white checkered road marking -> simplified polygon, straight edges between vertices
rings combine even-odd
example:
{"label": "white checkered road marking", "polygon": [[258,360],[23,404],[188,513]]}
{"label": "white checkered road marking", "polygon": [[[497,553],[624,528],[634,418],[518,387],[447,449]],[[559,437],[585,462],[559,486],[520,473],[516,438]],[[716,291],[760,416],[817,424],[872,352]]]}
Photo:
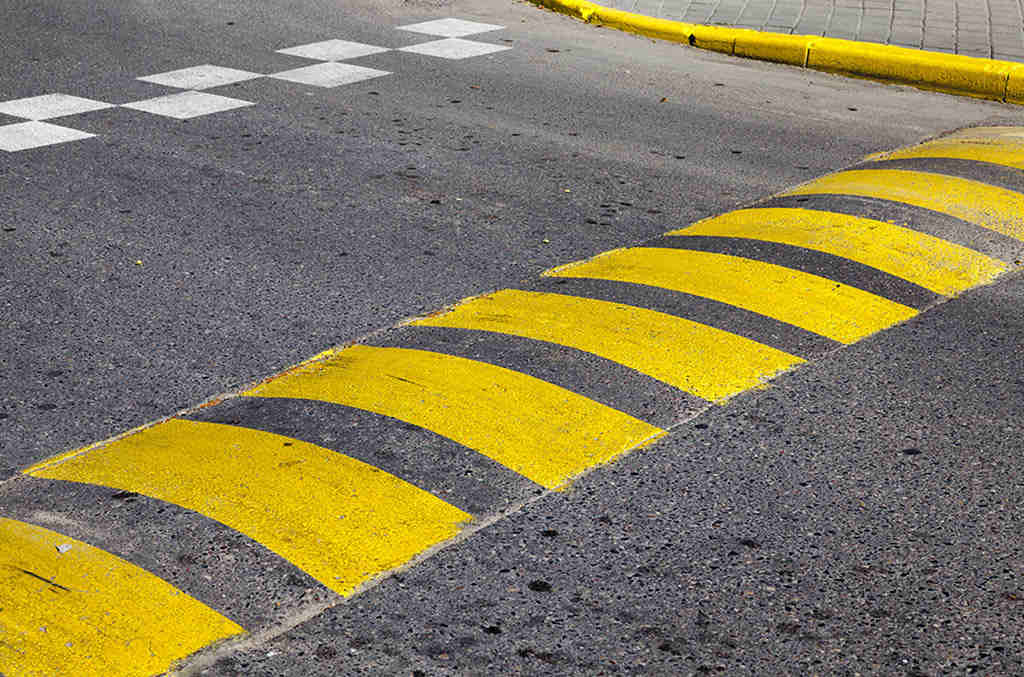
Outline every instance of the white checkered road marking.
{"label": "white checkered road marking", "polygon": [[348,64],[327,61],[326,62],[273,74],[272,78],[320,87],[328,88],[346,84],[350,84],[390,74],[390,72]]}
{"label": "white checkered road marking", "polygon": [[25,150],[88,138],[95,135],[40,121],[26,122],[0,126],[0,150],[10,152]]}
{"label": "white checkered road marking", "polygon": [[146,112],[157,115],[178,119],[189,119],[201,116],[248,106],[255,105],[251,102],[192,90],[145,100],[124,104],[123,107]]}
{"label": "white checkered road marking", "polygon": [[[347,60],[392,51],[391,48],[337,39],[322,41],[280,49],[278,53],[321,62],[272,74],[266,74],[208,64],[138,77],[137,80],[185,91],[122,104],[120,107],[175,119],[184,120],[255,105],[253,102],[209,93],[202,90],[264,78],[268,78],[324,88],[351,84],[392,74],[390,72],[341,62]],[[0,125],[0,151],[13,152],[88,138],[95,135],[42,121],[51,119],[117,107],[118,105],[60,93],[52,93],[32,97],[0,102],[0,113],[27,120],[23,122]],[[466,36],[503,29],[503,26],[449,18],[397,27],[398,29],[443,38],[394,50],[446,59],[462,59],[505,51],[511,47],[461,39]]]}
{"label": "white checkered road marking", "polygon": [[65,94],[54,93],[0,103],[0,113],[36,121],[93,111],[112,108],[113,104],[93,100]]}
{"label": "white checkered road marking", "polygon": [[191,90],[201,90],[250,80],[263,77],[262,74],[207,64],[153,75],[136,78],[142,81],[170,87]]}
{"label": "white checkered road marking", "polygon": [[340,61],[390,51],[388,48],[336,39],[325,41],[278,50],[279,53],[315,60],[328,61]]}
{"label": "white checkered road marking", "polygon": [[503,26],[475,22],[451,18],[447,18],[398,27],[398,30],[410,31],[443,37],[454,38],[463,37],[480,33],[503,29]]}
{"label": "white checkered road marking", "polygon": [[415,53],[447,59],[463,59],[508,50],[509,47],[477,42],[455,38],[450,38],[401,48],[400,51]]}

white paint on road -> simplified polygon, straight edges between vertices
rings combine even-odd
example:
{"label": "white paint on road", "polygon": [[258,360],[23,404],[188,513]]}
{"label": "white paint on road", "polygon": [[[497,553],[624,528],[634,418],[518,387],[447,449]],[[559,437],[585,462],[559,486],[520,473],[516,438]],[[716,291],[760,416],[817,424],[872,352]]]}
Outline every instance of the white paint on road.
{"label": "white paint on road", "polygon": [[389,48],[336,39],[324,41],[278,50],[278,53],[315,60],[326,61],[338,61],[391,51]]}
{"label": "white paint on road", "polygon": [[487,43],[483,43],[455,38],[449,38],[420,44],[399,49],[401,51],[448,59],[463,59],[507,50],[512,48]]}
{"label": "white paint on road", "polygon": [[30,121],[15,124],[0,126],[0,150],[10,152],[24,150],[89,138],[95,135],[40,121]]}
{"label": "white paint on road", "polygon": [[504,26],[469,21],[453,18],[446,18],[398,27],[398,30],[408,31],[450,38],[456,38],[486,32],[503,29]]}
{"label": "white paint on road", "polygon": [[253,105],[252,102],[192,90],[126,104],[123,107],[162,116],[178,119],[188,119]]}
{"label": "white paint on road", "polygon": [[138,80],[169,87],[191,90],[201,90],[250,80],[263,77],[263,74],[208,64],[152,75],[137,78]]}
{"label": "white paint on road", "polygon": [[[181,120],[252,106],[253,102],[207,93],[202,90],[264,78],[268,78],[324,88],[352,84],[392,74],[386,71],[339,62],[344,60],[393,51],[389,48],[338,39],[330,39],[277,50],[281,54],[315,60],[321,63],[270,74],[266,74],[207,64],[138,77],[139,81],[185,90],[174,94],[121,104],[120,107]],[[0,113],[31,121],[0,125],[0,151],[13,152],[88,138],[95,135],[39,121],[117,107],[118,105],[60,93],[52,93],[0,103]],[[509,50],[511,47],[460,39],[464,36],[502,29],[504,26],[448,18],[402,26],[397,29],[444,38],[395,50],[446,59],[463,59]]]}
{"label": "white paint on road", "polygon": [[113,104],[93,100],[65,94],[55,93],[14,100],[0,103],[0,113],[36,121],[110,108]]}
{"label": "white paint on road", "polygon": [[354,83],[391,74],[389,72],[350,64],[344,64],[331,61],[277,73],[269,76],[277,79],[314,86],[327,88]]}

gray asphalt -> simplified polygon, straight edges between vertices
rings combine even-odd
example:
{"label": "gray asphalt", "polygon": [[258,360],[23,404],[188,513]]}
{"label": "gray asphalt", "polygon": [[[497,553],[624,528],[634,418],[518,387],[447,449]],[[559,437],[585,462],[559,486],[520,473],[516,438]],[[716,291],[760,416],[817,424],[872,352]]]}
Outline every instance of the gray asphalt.
{"label": "gray asphalt", "polygon": [[[386,2],[216,3],[7,3],[0,101],[57,91],[119,104],[168,92],[133,78],[204,63],[269,73],[310,63],[273,50],[335,37],[397,48],[429,39],[393,27],[449,15],[508,27],[474,38],[513,49],[457,62],[392,51],[354,60],[394,75],[328,90],[263,79],[210,90],[257,104],[183,123],[117,107],[56,120],[97,138],[0,156],[0,315],[0,480],[28,464],[174,413],[336,346],[466,296],[529,281],[545,268],[653,237],[666,230],[749,202],[883,150],[968,124],[1024,121],[1019,109],[739,60],[586,26],[524,4]],[[1012,675],[1023,645],[1012,612],[1020,560],[1013,503],[1022,391],[1012,353],[1021,340],[1018,278],[944,305],[913,322],[792,374],[774,387],[701,417],[696,428],[591,474],[566,493],[548,495],[303,625],[303,611],[328,598],[318,586],[231,531],[197,520],[190,542],[174,543],[168,523],[195,518],[138,498],[124,501],[124,532],[103,527],[111,497],[82,489],[61,508],[116,552],[134,552],[149,569],[178,583],[191,576],[197,596],[219,609],[246,609],[261,631],[253,648],[210,658],[209,674],[402,673],[674,673],[707,669],[896,672],[903,660],[932,675],[944,660]],[[13,515],[28,514],[48,499],[21,495],[17,480],[0,485]],[[531,495],[491,467],[489,485],[506,499]],[[386,430],[365,440],[366,447],[443,443],[389,438]],[[499,500],[466,487],[466,501]],[[969,487],[978,501],[956,507]]]}
{"label": "gray asphalt", "polygon": [[1022,546],[1024,383],[1018,360],[1024,325],[1018,309],[1024,278],[1019,275],[973,292],[779,380],[767,391],[751,393],[679,427],[666,441],[594,471],[564,492],[547,496],[398,576],[258,647],[220,658],[203,675],[908,675],[1019,675],[1024,673],[1024,550]]}

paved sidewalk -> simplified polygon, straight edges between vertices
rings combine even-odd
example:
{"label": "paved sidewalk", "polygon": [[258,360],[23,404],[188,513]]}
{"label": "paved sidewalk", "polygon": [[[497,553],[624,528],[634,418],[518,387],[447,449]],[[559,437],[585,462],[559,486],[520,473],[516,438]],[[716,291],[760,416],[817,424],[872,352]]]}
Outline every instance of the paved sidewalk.
{"label": "paved sidewalk", "polygon": [[871,0],[594,0],[607,7],[634,12],[648,16],[697,24],[718,25],[797,35],[817,35],[908,47],[969,56],[1024,62],[1024,0]]}

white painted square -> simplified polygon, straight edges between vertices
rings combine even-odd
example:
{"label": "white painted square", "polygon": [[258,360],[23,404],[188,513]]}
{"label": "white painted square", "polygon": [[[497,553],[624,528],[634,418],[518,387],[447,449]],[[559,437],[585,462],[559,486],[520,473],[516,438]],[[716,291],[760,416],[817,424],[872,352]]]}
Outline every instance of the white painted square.
{"label": "white painted square", "polygon": [[11,152],[41,147],[93,137],[95,135],[40,121],[30,121],[21,123],[0,126],[0,150]]}
{"label": "white painted square", "polygon": [[278,50],[279,53],[311,59],[325,61],[340,61],[390,51],[388,48],[336,39],[325,41]]}
{"label": "white painted square", "polygon": [[54,93],[4,102],[0,102],[0,113],[36,121],[93,111],[112,108],[113,104],[106,103],[65,94]]}
{"label": "white painted square", "polygon": [[344,64],[330,61],[323,63],[273,74],[269,77],[283,80],[320,87],[335,87],[341,85],[350,84],[390,74],[389,72],[348,64]]}
{"label": "white painted square", "polygon": [[443,37],[456,38],[491,31],[503,29],[504,26],[481,23],[452,18],[447,18],[398,27],[398,30],[410,31]]}
{"label": "white painted square", "polygon": [[148,76],[139,77],[138,80],[170,87],[193,90],[199,90],[241,82],[263,77],[262,74],[207,64]]}
{"label": "white painted square", "polygon": [[188,91],[131,103],[123,104],[123,107],[177,119],[189,119],[210,114],[255,105],[251,102],[197,91]]}
{"label": "white painted square", "polygon": [[453,38],[440,40],[424,43],[403,48],[399,51],[415,53],[448,59],[462,59],[508,50],[510,47]]}

